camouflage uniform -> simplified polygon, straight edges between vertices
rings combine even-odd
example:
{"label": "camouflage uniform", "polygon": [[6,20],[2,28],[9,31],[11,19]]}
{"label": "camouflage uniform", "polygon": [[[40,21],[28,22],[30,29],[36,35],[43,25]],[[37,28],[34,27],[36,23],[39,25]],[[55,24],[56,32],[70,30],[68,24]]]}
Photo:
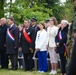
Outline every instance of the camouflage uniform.
{"label": "camouflage uniform", "polygon": [[72,25],[70,31],[71,29],[70,33],[71,37],[71,41],[74,40],[72,43],[74,45],[69,49],[73,49],[71,50],[72,52],[71,51],[71,55],[72,53],[70,62],[69,67],[67,73],[67,75],[76,75],[76,38],[73,37],[74,33],[76,33],[76,10],[74,16],[72,23]]}
{"label": "camouflage uniform", "polygon": [[67,47],[68,51],[68,58],[72,58],[71,57],[73,46],[73,35],[72,28],[73,30],[73,25],[71,24],[68,35]]}
{"label": "camouflage uniform", "polygon": [[75,12],[72,22],[70,26],[68,37],[67,47],[68,49],[68,54],[70,58],[71,56],[74,43],[74,39],[73,35],[74,37],[74,32],[76,32],[76,12]]}
{"label": "camouflage uniform", "polygon": [[75,12],[73,22],[73,30],[76,31],[76,10]]}

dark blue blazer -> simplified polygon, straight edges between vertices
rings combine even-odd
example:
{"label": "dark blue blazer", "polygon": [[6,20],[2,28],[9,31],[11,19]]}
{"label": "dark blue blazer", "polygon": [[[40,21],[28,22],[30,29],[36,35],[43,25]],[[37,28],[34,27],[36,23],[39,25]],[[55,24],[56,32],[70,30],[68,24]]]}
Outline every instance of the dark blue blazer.
{"label": "dark blue blazer", "polygon": [[[13,25],[13,27],[9,29],[11,33],[14,37],[15,41],[12,41],[8,36],[7,34],[6,36],[6,53],[9,54],[17,54],[18,52],[19,40],[19,30],[17,26],[15,25]],[[17,48],[14,48],[15,47]]]}
{"label": "dark blue blazer", "polygon": [[[60,27],[58,31],[58,32],[55,38],[55,41],[56,43],[59,42],[59,48],[57,45],[56,52],[61,54],[65,52],[64,51],[65,46],[63,44],[67,45],[66,44],[67,40],[68,28],[68,24],[62,31]],[[62,39],[60,39],[58,38],[58,34],[61,30]]]}

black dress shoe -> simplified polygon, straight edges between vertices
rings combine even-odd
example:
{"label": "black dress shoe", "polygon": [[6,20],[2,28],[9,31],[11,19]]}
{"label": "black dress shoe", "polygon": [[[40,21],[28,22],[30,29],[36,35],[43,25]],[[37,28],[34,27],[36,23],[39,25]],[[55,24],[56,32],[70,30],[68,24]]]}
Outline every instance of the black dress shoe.
{"label": "black dress shoe", "polygon": [[4,67],[4,69],[8,69],[8,67]]}
{"label": "black dress shoe", "polygon": [[24,69],[24,71],[28,71],[28,69]]}
{"label": "black dress shoe", "polygon": [[13,70],[13,68],[9,68],[8,70]]}
{"label": "black dress shoe", "polygon": [[17,68],[9,68],[11,69],[7,69],[10,70],[17,70]]}
{"label": "black dress shoe", "polygon": [[13,70],[17,70],[17,68],[13,68]]}
{"label": "black dress shoe", "polygon": [[34,70],[30,69],[29,69],[30,72]]}
{"label": "black dress shoe", "polygon": [[8,69],[8,67],[1,67],[1,69]]}

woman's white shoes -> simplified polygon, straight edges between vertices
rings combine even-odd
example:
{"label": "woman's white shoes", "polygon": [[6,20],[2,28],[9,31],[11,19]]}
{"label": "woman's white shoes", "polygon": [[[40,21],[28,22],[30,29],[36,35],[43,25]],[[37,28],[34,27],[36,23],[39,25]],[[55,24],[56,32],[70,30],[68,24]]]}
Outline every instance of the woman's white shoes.
{"label": "woman's white shoes", "polygon": [[43,71],[39,71],[37,72],[44,73],[44,71]]}
{"label": "woman's white shoes", "polygon": [[49,74],[57,74],[57,71],[56,70],[52,70]]}
{"label": "woman's white shoes", "polygon": [[[57,71],[56,70],[52,70],[49,74],[57,74]],[[44,71],[37,71],[40,73],[44,73]]]}

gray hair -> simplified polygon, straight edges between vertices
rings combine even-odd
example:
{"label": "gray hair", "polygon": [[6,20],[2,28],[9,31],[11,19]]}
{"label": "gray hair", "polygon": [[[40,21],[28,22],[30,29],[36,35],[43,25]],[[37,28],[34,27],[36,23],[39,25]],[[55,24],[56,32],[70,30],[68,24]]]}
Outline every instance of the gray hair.
{"label": "gray hair", "polygon": [[67,25],[70,23],[66,20],[62,20],[61,23],[65,23]]}
{"label": "gray hair", "polygon": [[6,18],[1,18],[1,22],[3,19],[6,23]]}

